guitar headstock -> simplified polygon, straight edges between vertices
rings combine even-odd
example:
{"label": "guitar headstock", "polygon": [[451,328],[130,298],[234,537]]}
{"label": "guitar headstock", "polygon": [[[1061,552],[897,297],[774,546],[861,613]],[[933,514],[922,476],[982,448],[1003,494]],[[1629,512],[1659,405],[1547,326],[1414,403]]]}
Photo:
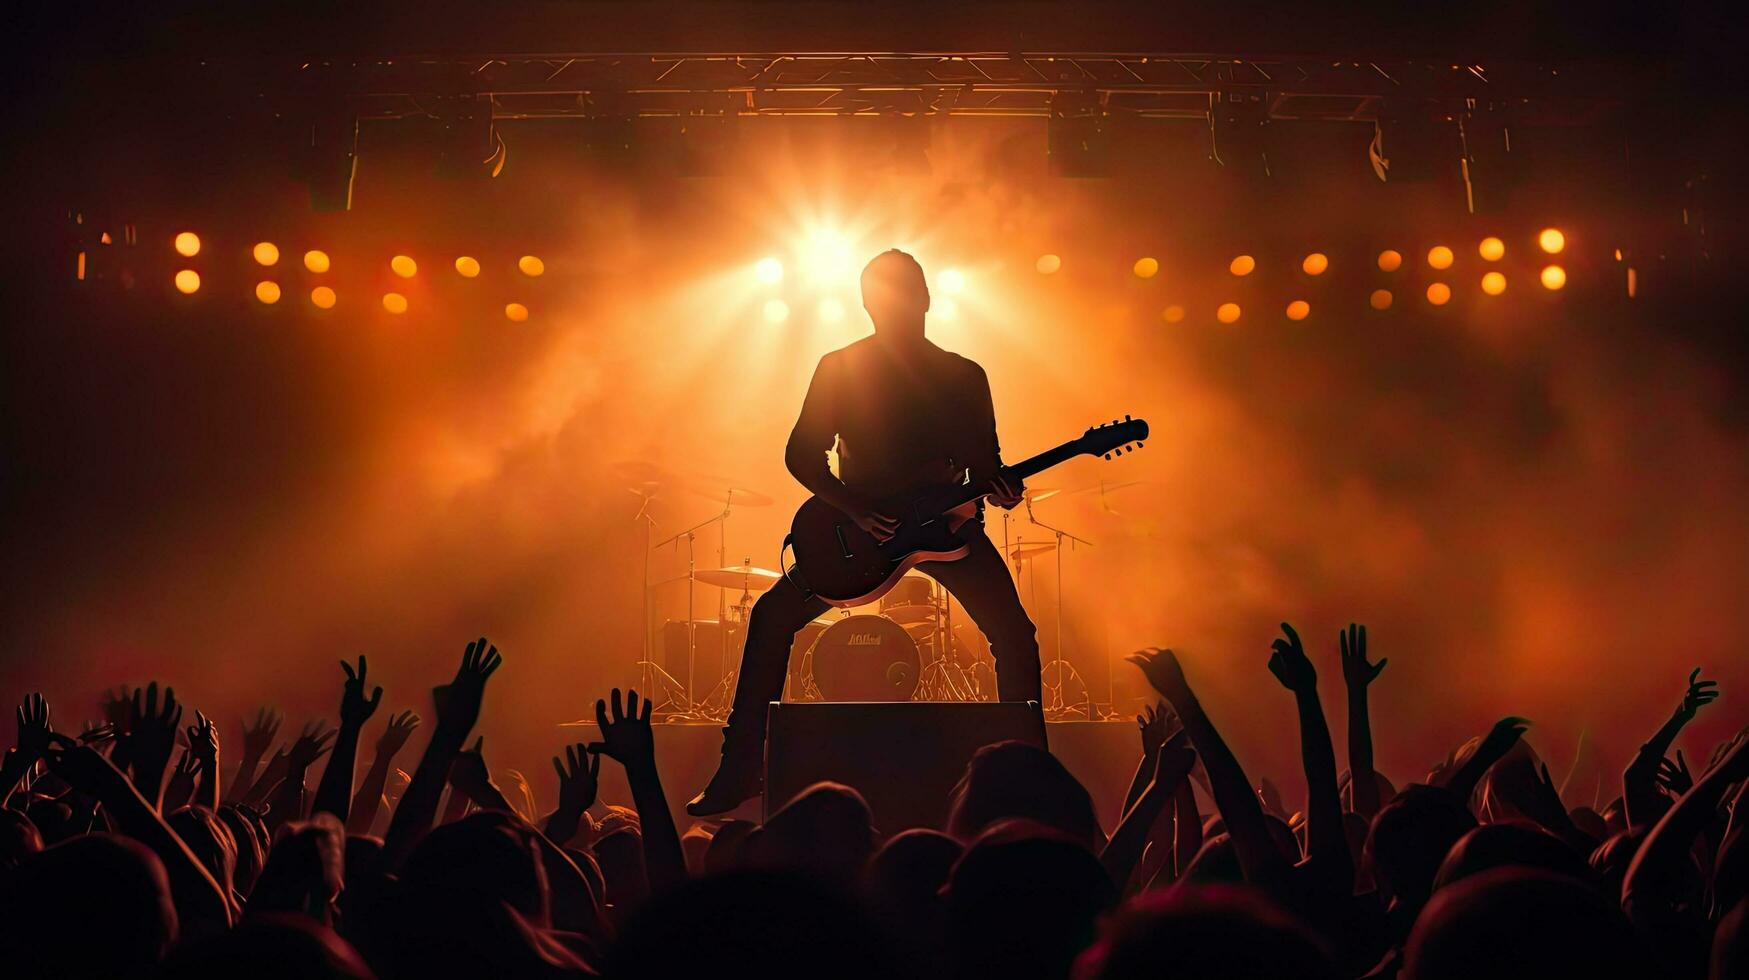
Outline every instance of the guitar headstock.
{"label": "guitar headstock", "polygon": [[1143,441],[1148,437],[1149,427],[1145,420],[1133,419],[1126,415],[1123,420],[1117,420],[1088,428],[1077,442],[1081,451],[1088,454],[1102,456],[1107,459],[1142,447]]}

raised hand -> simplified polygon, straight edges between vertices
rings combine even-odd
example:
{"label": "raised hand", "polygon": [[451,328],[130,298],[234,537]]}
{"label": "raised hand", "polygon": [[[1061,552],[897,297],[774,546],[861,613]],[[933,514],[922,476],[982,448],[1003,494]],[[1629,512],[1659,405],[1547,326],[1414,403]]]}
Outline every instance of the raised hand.
{"label": "raised hand", "polygon": [[333,729],[324,730],[324,725],[319,719],[308,723],[303,729],[297,739],[286,753],[287,764],[292,772],[301,773],[331,748],[328,743],[337,732]]}
{"label": "raised hand", "polygon": [[1389,658],[1382,658],[1376,663],[1368,663],[1366,656],[1366,626],[1351,623],[1345,632],[1339,632],[1340,655],[1345,684],[1350,691],[1362,690],[1375,680],[1387,664]]}
{"label": "raised hand", "polygon": [[1190,743],[1188,732],[1181,728],[1166,739],[1160,748],[1152,785],[1156,788],[1174,790],[1189,774],[1196,761],[1196,754]]}
{"label": "raised hand", "polygon": [[453,681],[433,691],[434,702],[437,708],[437,723],[439,730],[449,733],[459,741],[477,722],[482,703],[486,681],[503,661],[496,648],[482,637],[467,646],[459,669]]}
{"label": "raised hand", "polygon": [[164,812],[171,812],[190,802],[194,793],[196,777],[200,764],[189,749],[184,749],[173,766],[163,794],[162,805]]}
{"label": "raised hand", "polygon": [[1152,755],[1160,750],[1168,738],[1175,717],[1170,709],[1163,701],[1155,705],[1146,707],[1143,714],[1136,716],[1140,733],[1143,755]]}
{"label": "raised hand", "polygon": [[340,662],[347,679],[344,684],[340,712],[342,725],[358,729],[376,711],[381,701],[383,690],[380,686],[375,687],[373,694],[367,699],[364,694],[366,682],[367,663],[365,656],[359,655],[357,671],[344,661]]}
{"label": "raised hand", "polygon": [[598,791],[598,779],[601,762],[601,754],[588,752],[586,744],[577,743],[566,747],[564,759],[556,755],[552,760],[559,779],[559,808],[566,812],[580,814],[594,804]]}
{"label": "raised hand", "polygon": [[450,770],[450,782],[455,789],[477,802],[481,802],[493,785],[488,768],[483,757],[483,735],[478,737],[474,745],[458,754]]}
{"label": "raised hand", "polygon": [[611,718],[609,714],[609,701],[598,700],[596,707],[597,721],[603,737],[601,741],[590,744],[587,750],[592,753],[604,753],[629,768],[640,765],[654,766],[654,742],[650,719],[653,702],[647,699],[641,702],[635,689],[627,692],[623,709],[620,689],[614,688],[611,693]]}
{"label": "raised hand", "polygon": [[1171,703],[1190,692],[1176,654],[1170,649],[1148,648],[1128,655],[1125,660],[1141,669],[1151,686]]}
{"label": "raised hand", "polygon": [[44,757],[52,771],[76,789],[93,796],[104,798],[118,786],[126,783],[126,777],[94,748],[57,734],[52,736]]}
{"label": "raised hand", "polygon": [[420,717],[410,709],[397,715],[391,715],[386,728],[376,744],[377,757],[384,759],[390,759],[402,749],[420,723]]}
{"label": "raised hand", "polygon": [[34,693],[27,696],[16,712],[17,733],[16,748],[21,763],[33,764],[42,757],[48,748],[53,733],[49,721],[49,709],[46,701],[40,693]]}
{"label": "raised hand", "polygon": [[1463,800],[1467,801],[1484,774],[1516,745],[1531,723],[1522,717],[1508,716],[1497,722],[1478,744],[1473,754],[1452,777],[1447,786]]}
{"label": "raised hand", "polygon": [[170,760],[183,712],[175,697],[173,688],[166,687],[160,705],[157,682],[152,682],[144,689],[134,689],[128,714],[129,756],[137,786],[150,803],[156,805],[160,798],[162,776]]}
{"label": "raised hand", "polygon": [[83,744],[99,744],[113,740],[117,736],[113,727],[110,723],[97,723],[86,721],[81,733],[78,737],[78,741]]}
{"label": "raised hand", "polygon": [[197,711],[197,724],[186,728],[186,736],[191,756],[197,761],[211,769],[216,768],[220,746],[216,728],[203,712]]}
{"label": "raised hand", "polygon": [[1700,707],[1710,703],[1718,697],[1717,681],[1697,681],[1702,668],[1697,667],[1691,672],[1685,694],[1675,713],[1675,717],[1686,723],[1694,718]]}
{"label": "raised hand", "polygon": [[245,759],[260,760],[272,748],[284,717],[269,708],[263,706],[258,711],[253,725],[246,718],[242,732],[242,754]]}
{"label": "raised hand", "polygon": [[1694,781],[1679,748],[1674,762],[1667,758],[1661,758],[1656,776],[1657,784],[1668,790],[1673,797],[1679,797],[1692,789]]}
{"label": "raised hand", "polygon": [[1277,638],[1272,645],[1272,653],[1268,662],[1268,669],[1287,689],[1297,694],[1309,692],[1316,689],[1316,671],[1303,649],[1301,640],[1290,624],[1283,622],[1281,627],[1286,639]]}

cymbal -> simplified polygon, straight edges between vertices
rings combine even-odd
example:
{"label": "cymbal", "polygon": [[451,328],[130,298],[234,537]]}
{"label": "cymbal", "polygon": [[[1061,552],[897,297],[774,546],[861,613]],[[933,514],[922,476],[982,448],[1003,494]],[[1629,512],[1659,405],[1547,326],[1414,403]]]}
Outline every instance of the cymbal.
{"label": "cymbal", "polygon": [[880,614],[902,625],[909,625],[933,619],[939,612],[936,606],[929,604],[891,605],[881,610]]}
{"label": "cymbal", "polygon": [[1064,492],[1059,488],[1040,488],[1028,487],[1023,492],[1024,499],[1034,502],[1049,499]]}
{"label": "cymbal", "polygon": [[707,488],[701,485],[694,484],[683,487],[689,492],[729,505],[753,507],[771,506],[775,501],[772,497],[748,488],[731,486],[719,488]]}
{"label": "cymbal", "polygon": [[749,488],[738,486],[733,478],[709,474],[682,474],[647,460],[624,460],[613,463],[610,467],[619,478],[628,482],[631,492],[647,495],[658,489],[676,489],[721,503],[753,507],[769,506],[776,502],[770,496]]}
{"label": "cymbal", "polygon": [[1113,483],[1102,483],[1076,488],[1071,490],[1063,491],[1065,495],[1080,495],[1089,493],[1108,492],[1140,485],[1147,481],[1139,480],[1131,480]]}
{"label": "cymbal", "polygon": [[1008,557],[1012,560],[1018,560],[1033,557],[1056,550],[1056,545],[1051,542],[1037,542],[1017,541],[1008,546]]}
{"label": "cymbal", "polygon": [[[731,590],[741,590],[753,592],[768,590],[783,577],[779,572],[757,567],[731,566],[719,569],[706,569],[695,571],[692,576],[693,580],[699,583]],[[667,584],[686,581],[688,576],[680,575],[656,584]]]}

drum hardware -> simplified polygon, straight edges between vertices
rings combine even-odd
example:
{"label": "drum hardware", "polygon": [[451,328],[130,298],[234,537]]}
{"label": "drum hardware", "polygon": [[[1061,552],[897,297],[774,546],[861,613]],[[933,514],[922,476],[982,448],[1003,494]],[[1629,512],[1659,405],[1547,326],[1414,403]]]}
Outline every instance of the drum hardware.
{"label": "drum hardware", "polygon": [[[1080,543],[1092,547],[1092,542],[1059,528],[1038,520],[1032,509],[1031,501],[1025,503],[1029,522],[1054,534],[1055,541],[1052,547],[1031,551],[1033,557],[1054,550],[1056,554],[1056,640],[1053,660],[1041,667],[1041,678],[1048,677],[1053,666],[1057,669],[1055,683],[1045,685],[1048,698],[1043,707],[1048,718],[1051,713],[1065,714],[1069,708],[1063,701],[1065,671],[1073,674],[1086,693],[1085,683],[1073,666],[1067,663],[1063,656],[1063,553],[1066,541],[1069,548]],[[1092,701],[1089,693],[1084,707],[1087,719],[1092,721]]]}

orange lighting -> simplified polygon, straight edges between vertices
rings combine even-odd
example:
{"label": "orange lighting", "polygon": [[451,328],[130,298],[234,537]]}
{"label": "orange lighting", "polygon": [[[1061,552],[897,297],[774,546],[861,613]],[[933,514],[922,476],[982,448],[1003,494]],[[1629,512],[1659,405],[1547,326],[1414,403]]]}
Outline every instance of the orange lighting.
{"label": "orange lighting", "polygon": [[1224,324],[1232,324],[1239,320],[1242,312],[1240,307],[1237,303],[1228,302],[1220,305],[1217,309],[1217,319]]}
{"label": "orange lighting", "polygon": [[844,317],[844,308],[841,302],[834,298],[828,298],[821,301],[817,310],[818,319],[823,322],[833,323],[841,321]]}
{"label": "orange lighting", "polygon": [[1306,256],[1302,263],[1302,269],[1307,275],[1316,276],[1323,274],[1328,269],[1329,261],[1325,254],[1315,252]]}
{"label": "orange lighting", "polygon": [[1159,271],[1159,261],[1152,257],[1143,257],[1136,260],[1133,266],[1134,275],[1140,278],[1146,279],[1154,277]]}
{"label": "orange lighting", "polygon": [[405,296],[394,292],[385,293],[382,299],[382,304],[385,310],[392,314],[400,315],[406,312],[409,304]]}
{"label": "orange lighting", "polygon": [[337,296],[334,290],[327,286],[318,286],[311,291],[310,298],[313,305],[324,310],[333,308],[337,301]]}
{"label": "orange lighting", "polygon": [[1497,237],[1490,236],[1483,239],[1478,246],[1478,253],[1482,259],[1491,262],[1500,260],[1505,255],[1505,246],[1503,241]]}
{"label": "orange lighting", "polygon": [[199,274],[191,269],[184,269],[177,272],[174,277],[175,288],[183,294],[193,294],[200,288],[201,282]]}
{"label": "orange lighting", "polygon": [[1256,266],[1255,259],[1249,255],[1239,255],[1232,260],[1229,265],[1229,270],[1232,275],[1243,277],[1253,272]]}
{"label": "orange lighting", "polygon": [[1038,273],[1048,275],[1053,274],[1060,270],[1062,262],[1058,255],[1049,253],[1039,256],[1034,265]]}
{"label": "orange lighting", "polygon": [[390,266],[395,274],[403,278],[413,278],[417,272],[417,265],[414,259],[405,255],[396,255],[391,259]]}
{"label": "orange lighting", "polygon": [[472,257],[463,255],[457,258],[454,264],[456,271],[462,276],[468,278],[477,277],[481,271],[480,263]]}
{"label": "orange lighting", "polygon": [[1300,321],[1305,319],[1310,314],[1310,307],[1308,302],[1301,300],[1297,300],[1290,302],[1286,309],[1286,316],[1293,321]]}
{"label": "orange lighting", "polygon": [[1547,253],[1552,254],[1560,253],[1565,247],[1565,235],[1557,228],[1548,228],[1541,231],[1538,236],[1538,243],[1540,248]]}
{"label": "orange lighting", "polygon": [[1369,299],[1370,306],[1375,310],[1387,310],[1392,306],[1394,298],[1390,290],[1380,288],[1372,292]]}
{"label": "orange lighting", "polygon": [[306,269],[313,273],[320,274],[328,272],[331,266],[330,258],[325,252],[318,250],[310,250],[305,253],[303,260]]}
{"label": "orange lighting", "polygon": [[760,283],[767,284],[775,284],[781,281],[784,275],[784,269],[781,261],[773,257],[767,257],[759,260],[754,267],[755,276]]}
{"label": "orange lighting", "polygon": [[957,317],[958,309],[957,304],[950,299],[944,298],[933,303],[930,312],[936,318],[942,320],[951,320]]}
{"label": "orange lighting", "polygon": [[174,248],[177,253],[185,257],[193,257],[199,253],[201,246],[201,241],[195,233],[188,231],[184,231],[176,235],[173,241]]}
{"label": "orange lighting", "polygon": [[538,257],[531,255],[524,255],[518,261],[518,268],[525,275],[531,277],[540,277],[544,272],[544,262]]}
{"label": "orange lighting", "polygon": [[1540,278],[1542,285],[1548,290],[1560,290],[1566,283],[1567,277],[1563,268],[1557,265],[1549,265],[1541,271]]}
{"label": "orange lighting", "polygon": [[1451,248],[1443,246],[1436,246],[1429,250],[1427,257],[1427,261],[1430,267],[1437,270],[1443,270],[1449,268],[1455,259]]}
{"label": "orange lighting", "polygon": [[1388,249],[1381,252],[1377,261],[1379,269],[1386,272],[1393,272],[1400,268],[1402,261],[1402,256],[1398,251]]}
{"label": "orange lighting", "polygon": [[938,283],[943,292],[952,294],[962,292],[966,285],[966,279],[964,273],[957,269],[947,269],[940,274]]}
{"label": "orange lighting", "polygon": [[522,304],[513,302],[506,305],[505,310],[505,315],[511,322],[524,322],[528,320],[529,314],[527,307]]}
{"label": "orange lighting", "polygon": [[1426,294],[1427,299],[1432,305],[1439,306],[1445,305],[1451,298],[1451,288],[1443,282],[1434,282],[1427,287]]}
{"label": "orange lighting", "polygon": [[765,320],[770,323],[781,323],[787,320],[790,311],[787,303],[780,299],[771,299],[764,304],[763,313]]}
{"label": "orange lighting", "polygon": [[273,266],[279,261],[280,255],[279,248],[273,243],[263,241],[253,246],[252,253],[256,262],[263,266]]}
{"label": "orange lighting", "polygon": [[274,281],[260,281],[255,288],[255,296],[261,303],[270,305],[278,302],[281,297],[281,287]]}
{"label": "orange lighting", "polygon": [[1175,324],[1181,322],[1185,319],[1186,312],[1183,306],[1176,304],[1167,306],[1162,314],[1162,318],[1165,322]]}
{"label": "orange lighting", "polygon": [[1480,281],[1483,292],[1494,297],[1500,295],[1506,290],[1507,283],[1505,276],[1499,272],[1487,272]]}

